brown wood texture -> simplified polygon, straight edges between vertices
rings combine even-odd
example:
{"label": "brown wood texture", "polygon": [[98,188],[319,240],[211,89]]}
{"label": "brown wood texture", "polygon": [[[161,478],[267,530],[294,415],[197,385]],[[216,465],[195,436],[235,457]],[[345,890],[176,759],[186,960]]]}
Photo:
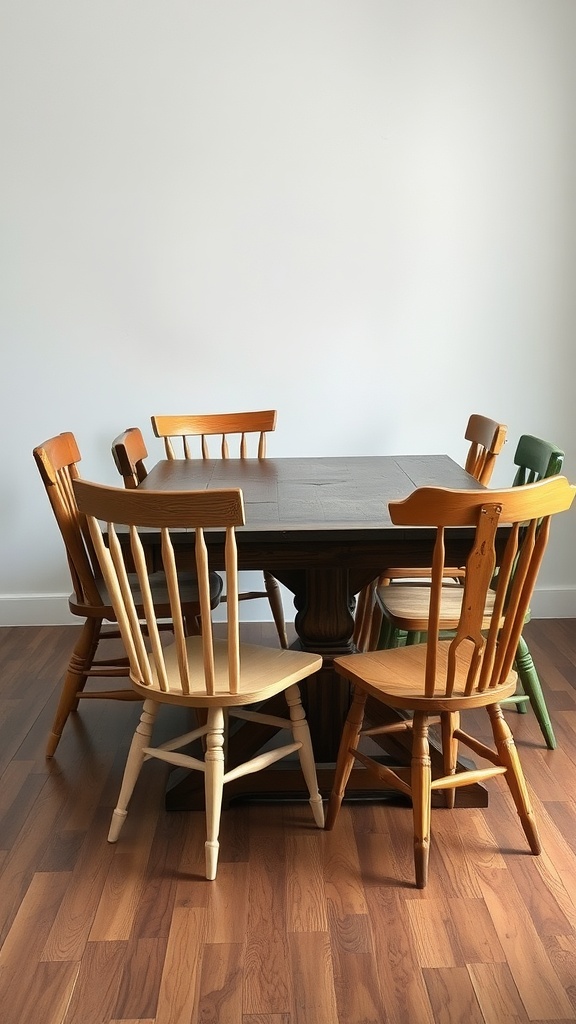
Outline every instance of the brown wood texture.
{"label": "brown wood texture", "polygon": [[[267,569],[293,593],[298,647],[323,655],[324,664],[311,683],[303,684],[302,691],[311,732],[322,792],[330,785],[331,773],[349,701],[349,687],[333,672],[333,657],[353,651],[354,596],[377,575],[383,564],[423,565],[431,556],[434,530],[393,527],[388,510],[388,502],[408,497],[417,487],[434,485],[465,489],[478,488],[478,482],[447,455],[397,456],[211,460],[201,459],[162,460],[151,469],[141,486],[148,490],[203,490],[207,488],[236,487],[242,488],[247,522],[237,530],[239,568]],[[202,795],[194,778],[179,780],[167,793],[168,806],[175,810],[201,807]],[[294,781],[288,769],[284,768],[260,774],[257,782],[242,783],[257,793],[292,791]],[[457,565],[464,561],[470,531],[453,530],[446,541]],[[232,741],[232,754],[237,744],[239,759],[255,752],[251,733],[246,729]],[[215,557],[211,564],[214,569],[223,566],[222,537],[215,530],[207,540]],[[471,804],[485,803],[487,794],[479,785],[458,796],[459,800]],[[186,565],[191,541],[184,531],[173,543],[181,545],[181,564]],[[365,770],[353,769],[353,790],[361,793],[366,788]],[[243,740],[252,744],[247,752],[241,745]],[[434,746],[431,755],[435,762],[439,755]],[[404,746],[399,738],[394,748]]]}
{"label": "brown wood texture", "polygon": [[[490,806],[435,811],[430,882],[424,891],[409,882],[412,854],[411,809],[377,802],[344,805],[333,833],[313,828],[306,802],[233,806],[223,813],[221,866],[215,883],[203,880],[203,816],[197,813],[168,814],[159,798],[166,782],[163,765],[149,764],[121,845],[106,844],[106,829],[139,708],[130,703],[90,702],[71,715],[54,759],[44,759],[44,735],[58,699],[59,680],[79,626],[0,628],[0,1018],[3,1024],[167,1024],[213,1021],[241,1024],[367,1024],[456,1024],[465,1019],[477,1024],[574,1022],[576,1011],[576,620],[530,621],[525,632],[539,670],[559,743],[557,750],[546,750],[534,716],[505,712],[521,754],[543,842],[542,855],[529,856],[503,779],[492,780]],[[277,643],[274,626],[244,625],[246,642]],[[180,709],[167,708],[158,723],[159,735],[171,733]],[[484,715],[474,710],[470,722],[482,726]]]}

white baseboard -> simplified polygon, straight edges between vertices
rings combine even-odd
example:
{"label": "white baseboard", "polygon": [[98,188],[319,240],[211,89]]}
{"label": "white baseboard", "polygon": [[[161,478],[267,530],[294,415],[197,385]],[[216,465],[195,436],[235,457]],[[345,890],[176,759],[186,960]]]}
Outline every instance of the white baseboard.
{"label": "white baseboard", "polygon": [[[0,595],[0,626],[78,624],[78,618],[71,615],[68,609],[68,594],[39,594],[35,595]],[[562,588],[558,589],[536,589],[531,604],[532,618],[576,618],[576,588]],[[272,621],[266,599],[241,603],[240,613],[242,621],[259,622]],[[290,601],[290,610],[287,610],[287,619],[293,620],[294,612]],[[214,617],[216,621],[224,616],[224,612],[217,609]]]}

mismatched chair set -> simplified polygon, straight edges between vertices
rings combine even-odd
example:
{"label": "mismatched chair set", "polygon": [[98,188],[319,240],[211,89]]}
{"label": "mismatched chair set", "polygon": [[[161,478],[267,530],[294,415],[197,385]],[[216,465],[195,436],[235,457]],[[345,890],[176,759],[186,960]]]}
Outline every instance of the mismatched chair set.
{"label": "mismatched chair set", "polygon": [[[46,755],[53,756],[68,714],[88,695],[142,700],[142,713],[132,742],[109,834],[111,843],[117,840],[141,766],[150,757],[204,773],[206,808],[206,878],[216,878],[220,813],[224,783],[297,751],[316,824],[323,827],[324,815],[308,727],[297,684],[321,669],[321,656],[288,649],[282,613],[278,613],[276,581],[265,577],[265,589],[277,624],[279,649],[240,643],[239,602],[259,594],[241,592],[238,581],[236,530],[246,518],[240,489],[158,492],[137,487],[146,475],[147,450],[140,430],[131,427],[113,442],[113,455],[125,487],[108,487],[79,478],[80,454],[72,433],[61,434],[33,450],[65,543],[73,584],[70,609],[86,621],[71,657]],[[518,474],[510,489],[459,491],[426,486],[388,507],[393,524],[435,528],[433,566],[404,572],[400,567],[386,568],[359,599],[356,631],[359,653],[336,658],[335,669],[353,684],[353,698],[342,736],[325,826],[332,829],[355,761],[413,800],[415,884],[426,886],[432,791],[442,790],[447,807],[454,806],[454,788],[504,773],[532,852],[540,852],[538,833],[512,733],[501,710],[503,703],[527,696],[536,707],[535,690],[541,690],[535,670],[523,676],[520,665],[525,649],[522,630],[549,533],[551,517],[571,506],[576,489],[558,474],[563,453],[549,445],[547,464],[538,439],[522,438],[517,451]],[[182,458],[192,458],[191,437],[200,438],[200,458],[209,458],[208,438],[221,435],[219,458],[229,458],[229,434],[240,434],[239,458],[247,457],[247,433],[258,433],[258,458],[264,458],[266,433],[275,427],[275,412],[152,418],[155,435],[164,439],[167,458],[177,458],[174,438],[182,439]],[[290,730],[291,741],[227,770],[225,755],[228,716]],[[483,417],[472,416],[465,435],[471,444],[467,468],[483,485],[488,483],[496,456],[504,443],[506,428]],[[382,765],[358,748],[362,736],[397,729],[412,731],[412,765],[396,770]],[[197,710],[197,728],[160,746],[152,746],[152,727],[161,704],[185,705]],[[368,696],[405,712],[407,718],[392,725],[362,731],[364,705]],[[451,527],[468,527],[472,540],[466,566],[445,565],[444,535]],[[461,729],[461,711],[486,706],[495,746],[489,747]],[[195,532],[195,574],[177,569],[170,531],[185,528]],[[213,527],[225,533],[226,595],[219,574],[212,571],[204,531]],[[432,779],[428,742],[429,725],[439,721],[444,759],[443,777]],[[128,675],[131,688],[96,693],[85,688],[89,675]],[[100,640],[120,634],[127,657],[112,662],[95,660]],[[162,569],[149,569],[145,533],[152,529],[162,534]],[[260,703],[283,691],[289,708],[287,718],[263,714]],[[462,771],[457,762],[461,742],[490,765]],[[215,638],[211,612],[224,599],[227,610],[226,640]],[[182,751],[196,740],[201,740],[199,757]],[[406,602],[398,615],[394,594]],[[519,675],[525,694],[516,693]]]}

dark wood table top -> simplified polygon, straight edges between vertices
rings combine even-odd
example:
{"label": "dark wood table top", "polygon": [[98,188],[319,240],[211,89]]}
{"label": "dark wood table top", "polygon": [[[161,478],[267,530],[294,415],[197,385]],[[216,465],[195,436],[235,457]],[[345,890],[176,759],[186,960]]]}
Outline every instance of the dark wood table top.
{"label": "dark wood table top", "polygon": [[388,501],[404,498],[418,487],[429,485],[468,489],[479,486],[470,475],[447,455],[401,456],[318,457],[214,460],[162,460],[155,465],[140,486],[157,490],[192,490],[210,488],[240,487],[243,491],[247,523],[238,534],[256,534],[269,540],[280,533],[284,542],[299,536],[354,540],[370,533],[372,541],[398,529],[391,524],[388,509]]}

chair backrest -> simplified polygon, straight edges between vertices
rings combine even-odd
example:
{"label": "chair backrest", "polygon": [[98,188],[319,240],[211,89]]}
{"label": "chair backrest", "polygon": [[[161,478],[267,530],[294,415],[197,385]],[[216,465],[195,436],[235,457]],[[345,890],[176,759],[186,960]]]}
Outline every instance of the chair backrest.
{"label": "chair backrest", "polygon": [[147,470],[144,459],[148,458],[148,454],[142,433],[138,427],[132,427],[127,429],[113,440],[111,448],[113,457],[118,471],[123,478],[125,487],[132,489],[138,486],[147,475]]}
{"label": "chair backrest", "polygon": [[205,459],[218,457],[210,454],[207,438],[211,436],[220,436],[220,457],[229,459],[229,435],[239,435],[239,447],[238,454],[240,458],[248,457],[247,434],[258,434],[257,458],[266,457],[266,434],[276,429],[276,410],[236,413],[197,415],[164,415],[151,417],[154,434],[164,440],[167,459],[176,459],[173,441],[179,437],[182,443],[182,458],[194,458],[190,443],[190,438],[198,438],[200,443],[201,457]]}
{"label": "chair backrest", "polygon": [[[493,491],[464,491],[439,488],[420,488],[403,501],[389,503],[392,523],[404,526],[435,526],[436,530],[430,590],[430,604],[423,695],[427,698],[452,695],[454,688],[468,696],[503,684],[512,668],[526,613],[548,539],[551,516],[570,507],[576,490],[564,477],[558,476],[532,484]],[[445,529],[451,527],[473,527],[472,542],[467,560],[460,620],[453,639],[439,644],[440,615],[445,553]],[[497,561],[497,531],[504,526],[507,537],[498,570],[490,625],[486,636],[482,633],[486,625],[485,606]]]}
{"label": "chair backrest", "polygon": [[[239,693],[239,633],[237,555],[235,528],[244,524],[243,496],[240,489],[162,492],[108,487],[76,479],[73,485],[78,506],[85,515],[130,662],[130,676],[136,682],[167,692],[169,674],[173,685],[175,669],[179,673],[181,693],[205,688],[206,694],[215,694],[217,668],[220,692],[223,675],[227,675],[228,693]],[[203,656],[203,677],[191,679],[186,654],[186,637],[175,554],[169,530],[187,529],[195,534],[195,555],[202,626],[201,640]],[[208,548],[203,531],[215,528],[225,531],[225,565],[227,584],[227,673],[222,669],[222,654],[216,655],[212,629]],[[161,532],[161,557],[166,578],[175,642],[163,648],[149,583],[145,552],[146,532],[150,527]],[[145,616],[139,621],[127,576],[133,567],[137,572]],[[106,523],[107,538],[105,542],[100,522]]]}
{"label": "chair backrest", "polygon": [[555,445],[532,435],[522,435],[519,440],[514,457],[514,465],[518,467],[514,478],[513,485],[521,485],[538,481],[560,473],[562,468],[565,453]]}
{"label": "chair backrest", "polygon": [[43,442],[32,451],[65,545],[75,597],[78,603],[96,607],[103,603],[95,580],[101,576],[85,517],[78,511],[72,484],[79,477],[78,464],[82,459],[74,435],[70,432],[65,432]]}
{"label": "chair backrest", "polygon": [[495,465],[496,458],[502,449],[506,439],[507,431],[507,426],[498,422],[478,414],[472,414],[469,419],[465,433],[465,439],[471,442],[464,468],[480,483],[487,486],[491,478]]}

